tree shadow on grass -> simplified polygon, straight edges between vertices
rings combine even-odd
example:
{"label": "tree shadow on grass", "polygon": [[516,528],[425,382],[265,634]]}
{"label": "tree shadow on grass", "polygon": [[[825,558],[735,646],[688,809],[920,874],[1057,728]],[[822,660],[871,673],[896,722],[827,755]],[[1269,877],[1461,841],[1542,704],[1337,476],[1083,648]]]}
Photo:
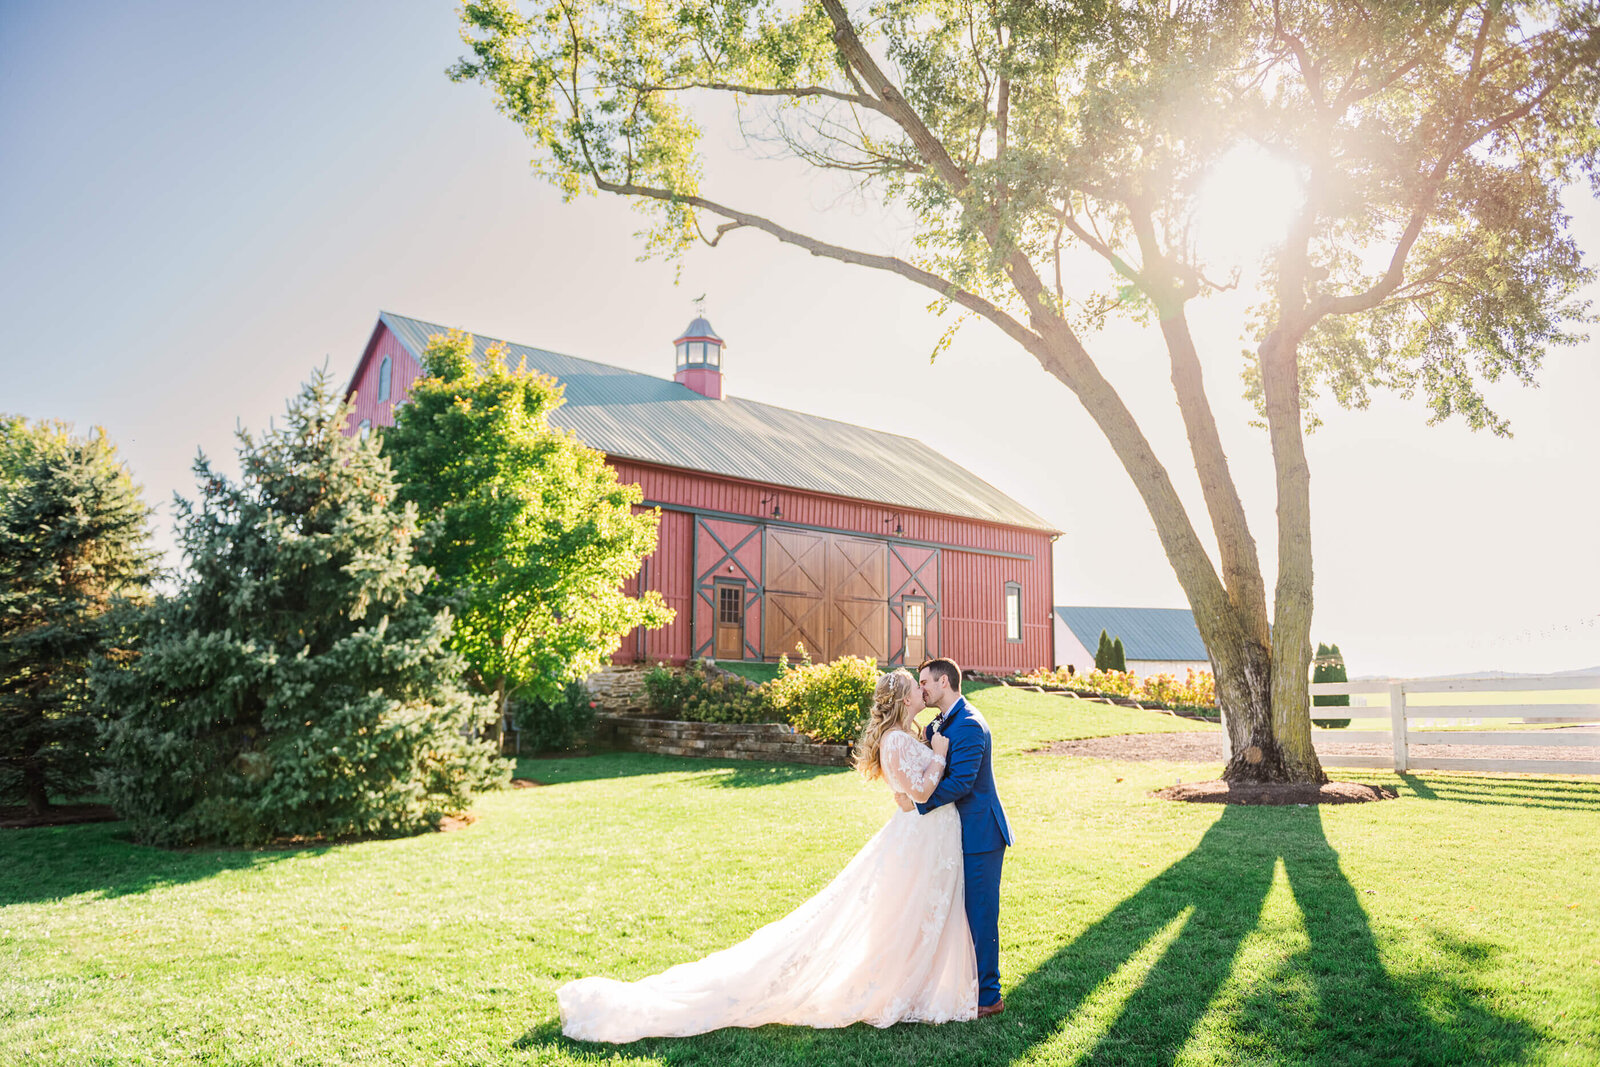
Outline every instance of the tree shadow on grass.
{"label": "tree shadow on grass", "polygon": [[221,850],[174,851],[135,843],[129,839],[127,822],[107,822],[4,832],[0,837],[0,906],[49,901],[90,893],[103,898],[119,897],[202,880],[226,871],[245,870],[269,865],[292,857],[322,854],[334,846],[321,844],[259,851]]}
{"label": "tree shadow on grass", "polygon": [[618,752],[556,760],[518,760],[514,776],[534,780],[548,786],[618,778],[666,774],[695,774],[694,783],[712,787],[739,788],[781,784],[848,772],[847,768],[756,761],[720,760],[624,752]]}
{"label": "tree shadow on grass", "polygon": [[[1365,911],[1326,838],[1319,809],[1228,806],[1189,854],[1152,879],[1006,991],[1006,1013],[990,1020],[938,1027],[898,1026],[880,1032],[861,1025],[833,1032],[771,1026],[753,1031],[727,1030],[684,1040],[655,1039],[618,1047],[569,1042],[553,1021],[528,1032],[519,1045],[558,1045],[574,1056],[598,1055],[620,1061],[650,1056],[671,1064],[895,1063],[999,1065],[1037,1057],[1092,1064],[1172,1064],[1226,989],[1225,1024],[1207,1026],[1206,1051],[1222,1061],[1336,1065],[1514,1063],[1524,1060],[1541,1036],[1527,1022],[1499,1011],[1477,989],[1472,975],[1492,963],[1493,946],[1467,941],[1439,942],[1448,964],[1436,971],[1392,974],[1386,969]],[[1256,929],[1279,862],[1283,864],[1310,945],[1305,951],[1278,957],[1270,973],[1234,974],[1245,939]],[[1120,1006],[1098,1007],[1097,990],[1170,928],[1176,931]],[[1115,1015],[1095,1033],[1077,1042],[1064,1031],[1086,1011]]]}

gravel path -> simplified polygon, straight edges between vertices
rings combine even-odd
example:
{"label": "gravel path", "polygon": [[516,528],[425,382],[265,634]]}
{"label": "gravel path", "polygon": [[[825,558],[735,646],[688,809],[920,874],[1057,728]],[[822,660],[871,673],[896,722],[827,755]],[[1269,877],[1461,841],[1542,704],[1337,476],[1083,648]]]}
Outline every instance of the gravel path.
{"label": "gravel path", "polygon": [[[1190,763],[1223,762],[1223,733],[1217,731],[1137,734],[1055,742],[1037,751],[1046,754],[1132,761],[1165,761]],[[1413,747],[1413,752],[1439,758],[1561,759],[1586,758],[1594,751],[1552,746],[1503,746],[1431,744]],[[1393,751],[1387,744],[1329,744],[1319,749],[1325,765],[1338,766],[1338,756],[1387,756]],[[1600,732],[1597,726],[1559,727],[1561,731]]]}

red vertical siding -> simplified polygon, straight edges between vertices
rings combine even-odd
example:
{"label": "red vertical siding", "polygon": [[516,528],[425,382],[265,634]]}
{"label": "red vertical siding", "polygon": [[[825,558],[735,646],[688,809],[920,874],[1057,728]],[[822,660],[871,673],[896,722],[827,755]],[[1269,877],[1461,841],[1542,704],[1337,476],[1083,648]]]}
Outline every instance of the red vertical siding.
{"label": "red vertical siding", "polygon": [[[371,339],[354,376],[353,388],[355,407],[346,426],[346,434],[356,432],[362,420],[369,420],[372,426],[392,426],[395,403],[408,396],[413,384],[421,375],[420,365],[386,326],[380,325]],[[387,357],[391,362],[389,399],[383,402],[377,398],[382,362]]]}
{"label": "red vertical siding", "polygon": [[655,630],[635,629],[626,636],[613,657],[614,663],[665,662],[681,665],[690,658],[690,637],[692,602],[692,566],[693,518],[685,512],[668,511],[661,514],[657,546],[641,565],[641,573],[623,587],[630,593],[636,595],[642,577],[646,588],[656,590],[675,613],[674,620],[666,626]]}
{"label": "red vertical siding", "polygon": [[[1052,644],[1051,533],[832,497],[622,459],[611,460],[621,480],[640,484],[645,499],[668,507],[746,515],[771,522],[809,526],[882,538],[904,551],[931,552],[927,547],[901,545],[904,540],[940,543],[937,588],[932,591],[927,633],[928,652],[950,656],[964,667],[983,672],[1011,672],[1049,664]],[[1022,642],[1008,642],[1005,637],[1004,584],[1017,581],[1022,591]],[[900,648],[899,619],[890,621],[894,647]],[[983,549],[1027,558],[987,555],[961,549]],[[781,510],[781,520],[770,518],[774,502]],[[890,533],[898,524],[903,534]]]}
{"label": "red vertical siding", "polygon": [[[677,614],[672,624],[654,631],[629,633],[613,657],[616,662],[662,661],[680,664],[692,656],[691,637],[703,644],[711,637],[710,613],[696,621],[696,512],[719,512],[777,524],[806,526],[886,540],[911,565],[932,555],[934,578],[924,571],[919,594],[899,588],[906,571],[891,554],[890,655],[904,650],[899,599],[905,595],[926,595],[930,601],[926,632],[927,653],[947,655],[969,669],[1004,673],[1051,664],[1053,655],[1051,533],[837,497],[612,457],[620,481],[640,484],[646,501],[664,506],[657,547],[626,587],[633,594],[641,587],[657,590]],[[354,432],[363,418],[377,426],[392,425],[395,402],[404,400],[420,373],[419,363],[381,323],[370,341],[354,376],[355,409],[346,432]],[[1022,642],[1005,640],[1004,584],[1015,581],[1022,589]],[[754,648],[762,648],[759,587],[747,588],[747,640]],[[390,400],[377,400],[380,367],[385,357],[391,360]],[[753,560],[739,559],[761,580],[760,540],[756,538]],[[931,542],[937,549],[904,542]],[[701,559],[702,571],[713,562]],[[782,518],[771,517],[775,505]]]}
{"label": "red vertical siding", "polygon": [[[745,587],[744,640],[747,646],[746,657],[756,658],[762,649],[761,610],[763,571],[763,543],[759,523],[706,519],[695,525],[695,579],[693,609],[692,654],[697,657],[714,657],[715,604],[713,583],[718,579],[740,581]],[[752,657],[748,649],[756,650]]]}

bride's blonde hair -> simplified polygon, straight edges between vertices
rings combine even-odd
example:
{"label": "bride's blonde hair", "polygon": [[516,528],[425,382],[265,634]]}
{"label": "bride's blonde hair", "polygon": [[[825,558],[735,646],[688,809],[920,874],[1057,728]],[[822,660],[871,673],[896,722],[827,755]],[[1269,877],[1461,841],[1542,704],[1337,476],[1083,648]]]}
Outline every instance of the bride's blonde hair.
{"label": "bride's blonde hair", "polygon": [[915,716],[906,707],[906,701],[917,682],[905,669],[896,669],[883,675],[876,685],[870,717],[859,739],[854,746],[854,767],[869,780],[879,778],[882,773],[879,757],[879,749],[884,734],[895,729],[909,729]]}

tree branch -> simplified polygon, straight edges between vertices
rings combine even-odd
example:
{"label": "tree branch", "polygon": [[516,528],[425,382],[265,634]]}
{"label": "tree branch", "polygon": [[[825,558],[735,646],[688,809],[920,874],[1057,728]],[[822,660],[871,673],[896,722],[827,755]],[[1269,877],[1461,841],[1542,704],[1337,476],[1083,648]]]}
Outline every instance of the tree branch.
{"label": "tree branch", "polygon": [[696,207],[728,219],[730,223],[718,227],[718,235],[739,227],[751,227],[765,232],[783,242],[801,247],[813,255],[898,274],[988,319],[1037,357],[1042,350],[1041,339],[1004,310],[981,296],[961,288],[950,281],[896,257],[879,255],[832,244],[786,228],[764,217],[728,206],[697,195],[676,193],[669,190],[608,180],[596,170],[591,169],[591,176],[600,190],[626,196],[633,196]]}
{"label": "tree branch", "polygon": [[695,89],[701,89],[754,96],[770,96],[792,98],[823,97],[866,108],[892,118],[891,112],[883,102],[864,94],[844,92],[821,86],[769,87],[720,82],[690,82],[679,85],[661,85],[649,84],[632,86],[639,92],[677,92]]}

